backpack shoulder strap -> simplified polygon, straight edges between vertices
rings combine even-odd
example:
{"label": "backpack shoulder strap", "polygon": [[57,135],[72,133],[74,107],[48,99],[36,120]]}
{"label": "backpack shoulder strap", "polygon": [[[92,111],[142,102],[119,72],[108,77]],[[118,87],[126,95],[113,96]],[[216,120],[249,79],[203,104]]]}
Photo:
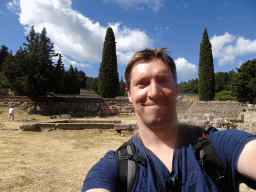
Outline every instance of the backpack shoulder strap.
{"label": "backpack shoulder strap", "polygon": [[201,128],[195,127],[194,130],[194,134],[195,134],[197,138],[197,143],[193,144],[194,153],[204,173],[208,173],[207,174],[214,182],[217,186],[221,189],[225,188],[225,185],[227,185],[226,178],[224,174],[224,169],[222,163],[222,162],[213,145],[211,141],[210,135],[206,133],[206,131]]}
{"label": "backpack shoulder strap", "polygon": [[[183,129],[185,128],[190,137],[194,152],[195,156],[199,163],[202,169],[202,171],[210,177],[219,189],[222,189],[222,191],[228,187],[232,189],[234,187],[229,185],[227,181],[227,177],[224,174],[224,170],[221,159],[220,158],[212,144],[210,136],[201,127],[188,125],[182,125]],[[181,166],[181,160],[179,157],[179,166]],[[178,152],[181,153],[181,150]]]}
{"label": "backpack shoulder strap", "polygon": [[134,186],[138,176],[139,170],[139,164],[147,165],[146,164],[146,159],[144,159],[140,156],[136,155],[136,151],[134,145],[130,139],[122,145],[116,150],[116,156],[118,164],[119,170],[119,172],[118,191],[131,192],[133,187]]}

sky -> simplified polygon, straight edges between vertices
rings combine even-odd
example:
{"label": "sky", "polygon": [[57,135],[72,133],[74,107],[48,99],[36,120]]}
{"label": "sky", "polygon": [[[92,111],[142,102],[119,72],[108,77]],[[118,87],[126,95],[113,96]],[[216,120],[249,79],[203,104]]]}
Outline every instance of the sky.
{"label": "sky", "polygon": [[103,44],[107,28],[112,27],[116,41],[116,48],[119,77],[124,76],[124,70],[129,60],[135,52],[148,48],[154,48],[169,47],[168,51],[170,55],[174,60],[177,68],[178,82],[185,81],[198,78],[198,69],[200,45],[205,27],[207,30],[212,47],[212,51],[214,60],[214,72],[228,72],[237,68],[246,61],[256,59],[256,0],[205,0],[0,0],[0,45],[4,45],[15,54],[17,50],[27,42],[25,37],[33,25],[36,32],[40,33],[45,26],[47,35],[54,44],[54,51],[63,55],[63,61],[66,71],[71,65],[85,72],[86,76],[97,78],[102,57]]}

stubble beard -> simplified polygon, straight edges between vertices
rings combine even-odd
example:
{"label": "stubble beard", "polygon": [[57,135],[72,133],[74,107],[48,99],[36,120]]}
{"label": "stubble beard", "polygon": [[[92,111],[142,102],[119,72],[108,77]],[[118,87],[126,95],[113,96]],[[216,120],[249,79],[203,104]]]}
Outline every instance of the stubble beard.
{"label": "stubble beard", "polygon": [[164,129],[163,125],[164,126],[172,123],[176,123],[177,122],[176,105],[175,101],[172,101],[169,106],[165,109],[158,109],[154,112],[146,113],[146,111],[139,113],[141,114],[136,113],[137,119],[147,127],[151,129],[157,130],[160,129]]}

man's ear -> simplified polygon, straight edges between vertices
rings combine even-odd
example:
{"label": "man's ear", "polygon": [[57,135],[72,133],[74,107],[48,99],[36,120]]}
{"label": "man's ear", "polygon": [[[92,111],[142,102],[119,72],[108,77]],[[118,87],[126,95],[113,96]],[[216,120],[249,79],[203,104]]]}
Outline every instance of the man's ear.
{"label": "man's ear", "polygon": [[131,95],[130,92],[127,87],[125,89],[127,93],[129,100],[130,103],[132,103],[131,99]]}

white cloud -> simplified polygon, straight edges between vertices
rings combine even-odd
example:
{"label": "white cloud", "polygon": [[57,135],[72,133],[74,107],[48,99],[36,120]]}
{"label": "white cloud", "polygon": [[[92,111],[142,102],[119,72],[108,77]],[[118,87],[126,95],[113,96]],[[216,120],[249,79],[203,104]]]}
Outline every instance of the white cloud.
{"label": "white cloud", "polygon": [[138,5],[143,5],[145,4],[154,11],[157,12],[159,9],[163,4],[164,0],[102,0],[105,2],[111,2],[120,4],[121,6],[127,9],[131,9],[132,7],[132,9],[143,10],[143,7],[138,7]]}
{"label": "white cloud", "polygon": [[240,68],[240,67],[244,62],[240,60],[238,63],[238,67]]}
{"label": "white cloud", "polygon": [[222,65],[226,63],[235,63],[235,61],[236,57],[251,54],[256,53],[256,40],[244,39],[244,37],[232,35],[227,32],[223,35],[219,36],[214,35],[210,40],[212,45],[212,49],[213,57],[218,59],[218,65]]}
{"label": "white cloud", "polygon": [[198,71],[195,64],[190,63],[184,58],[179,58],[176,60],[175,61],[177,73],[178,76],[181,76],[189,78],[197,78],[198,76]]}
{"label": "white cloud", "polygon": [[12,2],[8,2],[7,5],[7,9],[11,11],[15,11],[13,12],[17,11],[20,11],[20,4],[19,0],[13,0]]}
{"label": "white cloud", "polygon": [[[90,64],[86,64],[82,62],[78,62],[73,60],[68,59],[67,57],[62,55],[63,57],[62,56],[62,61],[63,63],[65,68],[68,69],[69,69],[70,65],[72,65],[75,69],[75,67],[82,68],[93,68]],[[57,63],[58,57],[53,57],[53,62]]]}
{"label": "white cloud", "polygon": [[[81,14],[80,12],[76,11],[71,8],[72,2],[71,0],[20,0],[20,16],[19,20],[26,30],[26,33],[30,31],[33,24],[36,32],[41,32],[44,26],[46,29],[47,35],[54,44],[55,51],[71,57],[75,60],[83,62],[83,61],[87,61],[91,63],[96,63],[101,61],[104,40],[106,32],[108,26],[111,26],[114,32],[117,44],[117,56],[118,64],[127,64],[131,55],[137,51],[150,47],[152,42],[145,32],[138,29],[129,29],[119,23],[109,23],[107,27],[100,25],[100,22],[95,22]],[[18,1],[13,0],[9,6],[11,7],[17,4]]]}
{"label": "white cloud", "polygon": [[84,67],[89,68],[93,68],[91,65],[82,63],[82,62],[79,63],[75,61],[70,60],[66,57],[65,56],[62,58],[63,62],[64,63],[66,68],[69,69],[70,65],[74,66],[73,67],[73,68],[77,67],[82,68],[86,68]]}

